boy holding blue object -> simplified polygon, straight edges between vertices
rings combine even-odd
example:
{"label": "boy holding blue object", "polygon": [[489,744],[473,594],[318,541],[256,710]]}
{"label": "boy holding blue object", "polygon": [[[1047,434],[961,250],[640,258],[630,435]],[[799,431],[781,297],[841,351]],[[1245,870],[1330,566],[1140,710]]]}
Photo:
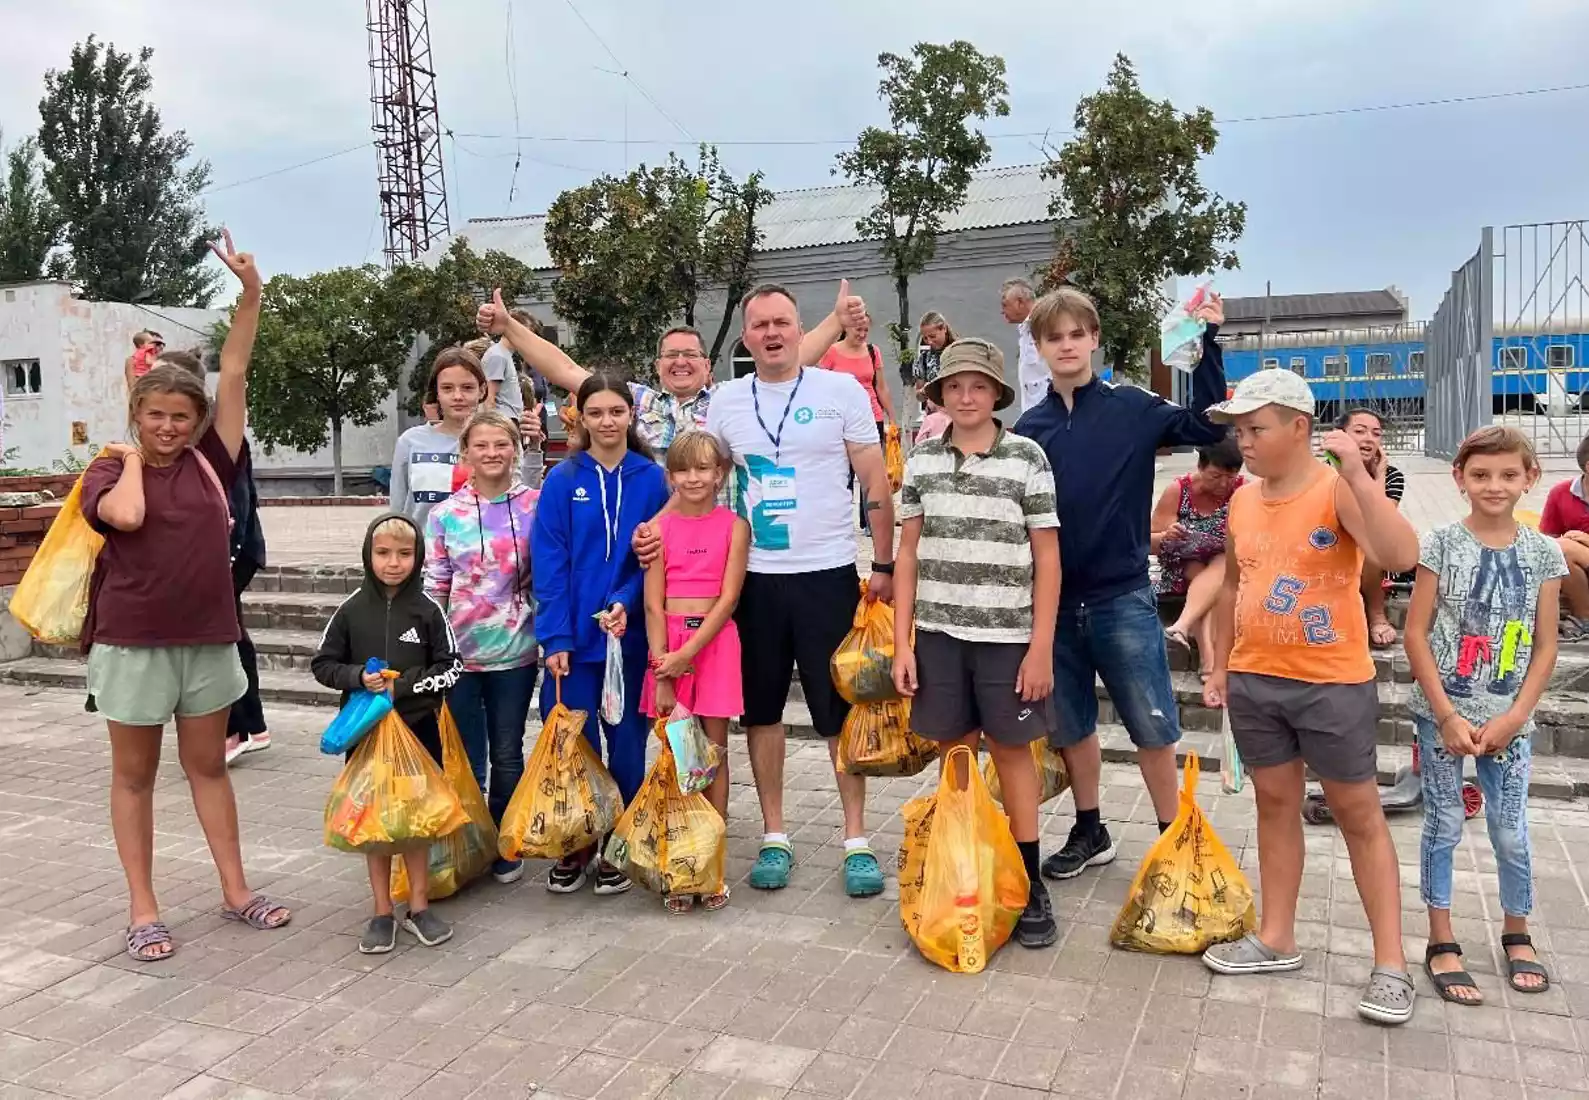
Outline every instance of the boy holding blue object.
{"label": "boy holding blue object", "polygon": [[[424,594],[420,581],[423,544],[417,526],[407,516],[392,514],[375,519],[367,532],[363,552],[365,578],[359,589],[345,599],[328,623],[310,669],[319,683],[342,691],[344,707],[356,691],[385,692],[390,687],[396,713],[439,766],[443,762],[438,716],[448,690],[456,683],[462,668],[445,612]],[[429,845],[402,853],[410,887],[409,909],[402,926],[425,946],[436,946],[452,937],[452,928],[427,908]],[[367,855],[375,913],[359,942],[360,953],[387,954],[395,947],[397,926],[390,891],[391,855]],[[365,669],[368,659],[377,658],[398,674],[394,680]]]}

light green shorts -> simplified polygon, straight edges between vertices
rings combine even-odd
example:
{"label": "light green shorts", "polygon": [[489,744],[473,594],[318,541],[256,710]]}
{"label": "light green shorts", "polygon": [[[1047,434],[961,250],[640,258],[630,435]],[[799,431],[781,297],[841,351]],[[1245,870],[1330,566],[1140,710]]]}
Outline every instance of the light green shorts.
{"label": "light green shorts", "polygon": [[175,717],[198,717],[226,709],[246,692],[247,682],[234,644],[163,647],[128,647],[95,643],[90,649],[87,665],[88,691],[94,696],[97,711],[111,721],[133,726],[163,726]]}

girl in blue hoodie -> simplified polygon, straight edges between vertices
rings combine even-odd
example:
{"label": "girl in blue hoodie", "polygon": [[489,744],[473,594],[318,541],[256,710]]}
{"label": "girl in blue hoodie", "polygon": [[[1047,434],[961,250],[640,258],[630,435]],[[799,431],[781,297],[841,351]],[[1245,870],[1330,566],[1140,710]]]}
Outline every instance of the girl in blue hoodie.
{"label": "girl in blue hoodie", "polygon": [[[652,519],[669,501],[665,474],[635,429],[633,396],[625,380],[595,373],[580,386],[575,401],[580,427],[578,447],[545,478],[532,537],[537,630],[548,674],[561,678],[564,705],[589,714],[584,733],[599,755],[603,755],[626,803],[633,799],[643,780],[648,725],[638,710],[648,655],[643,602],[643,572],[630,546],[635,527]],[[630,880],[591,849],[560,861],[549,874],[548,889],[555,893],[577,892],[593,872],[597,895],[618,894],[630,889]],[[601,721],[598,713],[609,633],[623,640],[625,714],[615,727]],[[540,693],[543,718],[551,711],[558,693],[544,690]]]}

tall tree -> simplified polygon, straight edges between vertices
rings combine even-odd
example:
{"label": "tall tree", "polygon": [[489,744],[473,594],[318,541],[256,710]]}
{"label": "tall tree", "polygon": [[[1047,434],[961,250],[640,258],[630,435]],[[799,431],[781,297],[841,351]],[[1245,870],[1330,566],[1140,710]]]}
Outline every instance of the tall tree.
{"label": "tall tree", "polygon": [[913,361],[915,350],[909,300],[910,277],[921,272],[932,259],[944,218],[964,204],[973,171],[987,163],[992,151],[983,133],[971,121],[1009,115],[1004,59],[982,53],[969,43],[958,39],[946,46],[919,42],[906,57],[884,52],[877,59],[883,72],[878,95],[888,106],[889,128],[869,127],[862,131],[854,148],[839,155],[837,169],[853,182],[879,190],[877,204],[855,224],[862,238],[878,241],[895,286],[900,319],[889,326],[902,362]]}
{"label": "tall tree", "polygon": [[[412,328],[387,276],[379,267],[367,266],[340,268],[303,277],[276,275],[264,285],[258,335],[249,372],[248,406],[250,431],[268,453],[280,445],[307,452],[331,444],[335,496],[343,493],[342,436],[344,425],[369,426],[386,417],[385,402],[399,382],[412,338]],[[224,341],[225,324],[218,326],[216,345]]]}
{"label": "tall tree", "polygon": [[[432,347],[445,347],[465,343],[480,336],[474,320],[479,303],[489,299],[492,289],[500,287],[507,303],[539,297],[543,289],[534,272],[521,261],[497,249],[476,254],[462,237],[456,238],[434,266],[411,264],[398,267],[391,275],[391,291],[400,302],[413,334],[424,336]],[[417,415],[431,357],[421,355],[412,367],[404,402],[409,412]]]}
{"label": "tall tree", "polygon": [[43,277],[49,271],[53,252],[61,242],[60,212],[42,185],[36,140],[29,138],[19,143],[5,154],[5,177],[0,190],[0,282],[30,281]]}
{"label": "tall tree", "polygon": [[1209,192],[1199,180],[1199,161],[1214,150],[1219,135],[1211,112],[1204,107],[1189,113],[1177,111],[1169,101],[1154,101],[1143,93],[1130,60],[1120,53],[1102,90],[1081,100],[1074,111],[1075,136],[1045,165],[1044,176],[1059,180],[1059,190],[1050,207],[1051,215],[1071,221],[1058,229],[1056,253],[1044,276],[1044,288],[1066,282],[1076,282],[1094,298],[1102,315],[1104,356],[1117,373],[1132,373],[1157,340],[1160,320],[1170,304],[1160,289],[1170,276],[1186,276],[1239,266],[1233,245],[1244,229],[1246,206]]}
{"label": "tall tree", "polygon": [[764,235],[756,218],[775,196],[763,185],[764,175],[759,171],[752,172],[744,181],[737,181],[725,170],[718,169],[711,185],[712,208],[702,235],[702,269],[708,282],[723,288],[725,302],[709,352],[710,361],[716,363],[731,329],[739,301],[751,288],[755,277],[754,257]]}
{"label": "tall tree", "polygon": [[65,221],[70,277],[90,299],[207,306],[219,286],[219,274],[203,265],[216,230],[206,224],[198,197],[211,178],[207,161],[188,162],[191,144],[183,131],[165,132],[158,110],[147,100],[153,84],[148,65],[154,51],[144,46],[133,56],[90,38],[73,48],[68,68],[46,72],[39,141],[45,160],[44,183]]}

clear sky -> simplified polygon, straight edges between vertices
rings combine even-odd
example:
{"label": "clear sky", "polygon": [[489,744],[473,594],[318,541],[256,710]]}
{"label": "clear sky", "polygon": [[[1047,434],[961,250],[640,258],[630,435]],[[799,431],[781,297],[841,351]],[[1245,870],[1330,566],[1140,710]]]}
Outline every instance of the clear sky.
{"label": "clear sky", "polygon": [[[962,37],[1007,59],[1012,114],[987,125],[997,166],[1040,160],[1033,132],[1063,138],[1078,98],[1101,85],[1116,50],[1132,56],[1147,92],[1187,109],[1206,104],[1222,120],[1584,84],[1589,5],[1582,0],[1334,0],[1231,0],[972,4],[961,0],[809,0],[788,6],[680,0],[430,0],[443,125],[460,134],[600,139],[562,142],[462,135],[446,147],[452,218],[541,212],[562,189],[712,140],[736,174],[762,168],[774,189],[825,185],[841,142],[884,118],[876,94],[878,52]],[[65,64],[72,43],[94,32],[122,48],[154,46],[155,98],[168,125],[185,129],[215,170],[208,208],[269,271],[303,271],[379,258],[374,151],[366,148],[243,187],[227,184],[368,141],[371,116],[364,11],[355,0],[49,0],[0,0],[0,122],[7,142],[35,129],[44,69]],[[1414,317],[1428,317],[1455,267],[1476,248],[1480,226],[1589,217],[1589,90],[1432,107],[1292,120],[1229,122],[1203,176],[1211,188],[1250,205],[1240,271],[1221,278],[1226,294],[1309,292],[1397,285],[1411,295]],[[618,74],[621,64],[671,119]]]}

